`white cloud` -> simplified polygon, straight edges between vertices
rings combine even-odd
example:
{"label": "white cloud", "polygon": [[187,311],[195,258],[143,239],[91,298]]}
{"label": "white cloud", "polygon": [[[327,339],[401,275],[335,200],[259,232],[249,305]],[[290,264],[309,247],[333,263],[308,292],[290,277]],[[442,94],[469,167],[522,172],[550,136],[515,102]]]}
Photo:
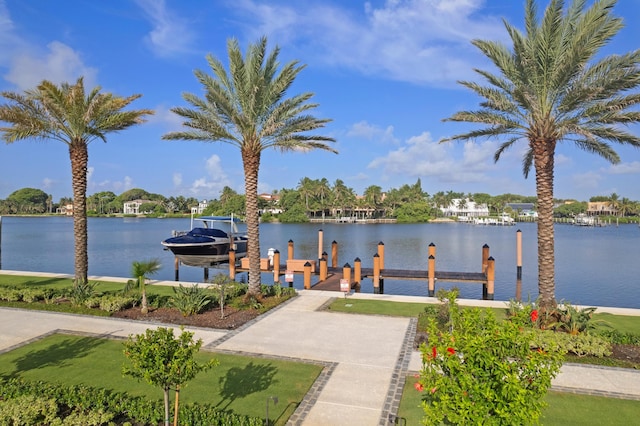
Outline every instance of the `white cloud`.
{"label": "white cloud", "polygon": [[493,142],[487,142],[480,144],[472,142],[467,142],[463,145],[461,154],[458,153],[454,143],[439,143],[433,140],[427,131],[420,135],[412,137],[402,146],[396,150],[388,152],[386,156],[377,158],[369,163],[368,168],[373,169],[381,168],[386,178],[395,175],[406,177],[434,177],[441,182],[452,183],[459,183],[484,181],[488,179],[486,173],[495,168],[492,157],[497,145]]}
{"label": "white cloud", "polygon": [[387,1],[379,7],[366,2],[362,13],[354,13],[353,9],[318,3],[312,5],[288,2],[282,5],[264,5],[252,0],[241,0],[233,3],[236,10],[241,12],[248,21],[247,30],[252,38],[265,34],[281,43],[289,43],[294,40],[306,51],[314,51],[314,57],[328,64],[354,69],[364,74],[380,76],[390,79],[430,85],[450,85],[456,80],[474,78],[474,63],[483,60],[480,52],[468,42],[474,38],[491,39],[505,39],[506,33],[498,17],[478,14],[484,0],[399,0]]}
{"label": "white cloud", "polygon": [[182,184],[182,174],[178,172],[174,172],[173,175],[172,179],[173,181],[173,185],[176,187],[180,187]]}
{"label": "white cloud", "polygon": [[636,174],[640,173],[640,161],[634,161],[632,162],[625,162],[617,164],[611,166],[607,171],[612,174]]}
{"label": "white cloud", "polygon": [[177,131],[184,130],[182,127],[183,118],[174,113],[170,111],[170,108],[163,104],[154,107],[154,114],[147,118],[149,124],[160,124],[166,127],[168,131]]}
{"label": "white cloud", "polygon": [[353,124],[347,132],[347,136],[352,137],[360,137],[369,140],[374,140],[386,143],[396,143],[400,141],[394,136],[394,126],[388,126],[384,129],[378,126],[370,124],[366,121],[362,121]]}
{"label": "white cloud", "polygon": [[168,10],[164,0],[136,0],[137,4],[144,12],[153,27],[145,39],[150,48],[157,56],[164,57],[168,57],[191,50],[189,46],[193,39],[193,32],[190,30],[188,22],[179,16],[175,10]]}
{"label": "white cloud", "polygon": [[219,156],[214,154],[206,160],[205,167],[208,177],[202,177],[195,180],[191,185],[189,191],[195,196],[199,196],[211,198],[216,198],[225,186],[231,186],[228,178],[222,167],[222,162]]}
{"label": "white cloud", "polygon": [[53,179],[49,178],[44,178],[42,182],[42,185],[44,190],[52,188],[55,182]]}
{"label": "white cloud", "polygon": [[79,54],[69,46],[57,41],[53,41],[47,45],[47,51],[43,53],[34,48],[17,53],[9,60],[9,72],[3,76],[8,81],[14,84],[20,89],[24,90],[33,88],[44,79],[51,81],[57,84],[62,82],[75,83],[78,77],[84,76],[85,87],[94,87],[96,80],[97,70],[84,64]]}

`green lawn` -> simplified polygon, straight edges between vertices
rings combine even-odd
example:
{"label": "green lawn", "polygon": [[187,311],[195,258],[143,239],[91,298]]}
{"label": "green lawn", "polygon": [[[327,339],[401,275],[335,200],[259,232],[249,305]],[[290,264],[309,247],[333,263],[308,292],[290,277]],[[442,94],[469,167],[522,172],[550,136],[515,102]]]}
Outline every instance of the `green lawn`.
{"label": "green lawn", "polygon": [[[636,424],[640,416],[640,401],[627,400],[565,393],[549,392],[545,399],[548,405],[542,412],[541,424],[551,426],[579,425],[583,426],[628,425]],[[398,415],[405,420],[407,425],[418,425],[423,415],[423,410],[420,406],[421,400],[421,393],[415,390],[413,386],[414,380],[411,376],[405,385]]]}
{"label": "green lawn", "polygon": [[[73,287],[73,279],[69,278],[45,277],[10,275],[2,274],[0,270],[0,286],[21,287],[44,288],[64,289]],[[96,290],[100,292],[116,292],[121,291],[126,284],[117,282],[99,281],[91,280],[89,281],[98,283]],[[147,293],[151,295],[155,294],[160,295],[172,295],[173,291],[171,286],[162,286],[146,285]]]}
{"label": "green lawn", "polygon": [[[180,401],[186,403],[195,402],[211,404],[223,410],[231,410],[237,413],[264,418],[267,398],[277,396],[279,400],[278,404],[269,406],[270,419],[278,419],[276,424],[283,425],[295,410],[322,370],[321,366],[279,360],[202,352],[197,355],[201,360],[215,358],[220,361],[220,365],[198,376],[181,391]],[[4,354],[0,355],[0,377],[14,377],[73,385],[80,384],[126,392],[133,395],[162,400],[162,390],[128,377],[123,377],[121,373],[122,366],[128,362],[123,353],[123,343],[118,341],[60,334],[56,334]]]}

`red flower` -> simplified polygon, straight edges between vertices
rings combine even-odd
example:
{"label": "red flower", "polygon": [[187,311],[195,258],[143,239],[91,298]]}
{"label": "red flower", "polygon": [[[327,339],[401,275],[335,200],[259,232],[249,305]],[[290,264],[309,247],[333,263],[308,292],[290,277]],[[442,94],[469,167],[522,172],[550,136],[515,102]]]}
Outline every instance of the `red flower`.
{"label": "red flower", "polygon": [[454,355],[455,353],[455,349],[454,349],[450,347],[449,348],[448,346],[447,351],[449,355]]}
{"label": "red flower", "polygon": [[530,315],[531,320],[532,322],[536,322],[538,318],[538,312],[537,310],[533,310]]}
{"label": "red flower", "polygon": [[422,392],[424,389],[423,385],[421,383],[417,382],[414,385],[414,387],[417,391]]}
{"label": "red flower", "polygon": [[431,394],[434,394],[436,392],[437,388],[438,387],[434,387],[430,390]]}
{"label": "red flower", "polygon": [[432,357],[435,359],[437,355],[437,350],[435,346],[433,347],[432,348]]}

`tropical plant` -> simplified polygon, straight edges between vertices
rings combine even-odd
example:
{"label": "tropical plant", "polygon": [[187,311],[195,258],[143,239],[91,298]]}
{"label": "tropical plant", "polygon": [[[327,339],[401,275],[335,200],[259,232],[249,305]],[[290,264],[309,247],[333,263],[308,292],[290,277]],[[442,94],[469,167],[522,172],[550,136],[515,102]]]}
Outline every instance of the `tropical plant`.
{"label": "tropical plant", "polygon": [[169,303],[173,307],[179,310],[184,317],[185,317],[197,314],[203,311],[211,302],[211,300],[205,289],[201,288],[196,284],[186,287],[181,284],[177,287],[173,287],[174,294]]}
{"label": "tropical plant", "polygon": [[142,300],[141,303],[141,311],[144,315],[148,313],[148,303],[146,291],[146,282],[149,278],[149,276],[159,271],[161,267],[160,261],[157,259],[152,259],[145,261],[135,261],[132,263],[131,274],[136,278],[133,280],[128,280],[123,291],[126,293],[130,291],[134,288],[139,288]]}
{"label": "tropical plant", "polygon": [[419,382],[414,385],[418,391],[423,392],[422,405],[425,415],[424,424],[485,424],[504,425],[537,423],[545,403],[543,398],[551,385],[551,381],[559,372],[564,354],[559,344],[552,341],[545,342],[545,350],[531,350],[539,333],[532,328],[524,328],[515,322],[497,320],[492,310],[482,310],[478,308],[458,309],[454,293],[445,296],[449,299],[449,319],[444,330],[442,323],[432,318],[427,328],[429,342],[421,345],[423,364]]}
{"label": "tropical plant", "polygon": [[74,85],[63,83],[59,86],[49,81],[43,81],[37,87],[22,94],[10,92],[2,92],[2,96],[10,102],[0,106],[0,121],[10,123],[10,127],[0,127],[3,141],[10,143],[25,139],[52,139],[65,143],[68,147],[71,164],[73,199],[73,212],[75,256],[75,285],[87,282],[88,270],[88,253],[86,193],[87,185],[88,144],[97,138],[105,142],[107,133],[123,130],[133,125],[144,122],[142,117],[154,113],[147,109],[123,111],[125,107],[142,95],[121,97],[108,93],[100,93],[101,87],[96,87],[86,96],[84,84],[82,76]]}
{"label": "tropical plant", "polygon": [[557,143],[572,142],[580,149],[599,155],[613,164],[619,162],[619,155],[610,147],[611,142],[640,146],[640,137],[632,134],[620,126],[640,122],[640,111],[631,109],[640,102],[640,95],[629,92],[640,84],[640,51],[602,57],[599,50],[623,27],[622,19],[614,17],[612,13],[616,0],[598,0],[585,10],[585,0],[574,0],[566,10],[562,0],[551,0],[540,22],[537,15],[537,6],[535,0],[527,0],[525,8],[525,34],[505,21],[505,26],[513,44],[512,49],[499,42],[474,40],[473,44],[494,63],[500,73],[476,70],[490,85],[467,81],[460,82],[484,99],[479,110],[457,112],[445,121],[479,123],[487,127],[452,136],[444,140],[473,140],[483,137],[507,137],[493,156],[495,161],[516,142],[524,140],[528,146],[522,162],[524,177],[528,176],[532,166],[535,170],[538,208],[538,274],[540,307],[545,309],[556,305],[554,267],[555,263],[553,210],[554,157]]}
{"label": "tropical plant", "polygon": [[193,108],[178,107],[172,108],[173,112],[185,119],[184,124],[189,130],[165,134],[162,139],[177,140],[220,141],[236,146],[240,150],[244,169],[247,231],[249,240],[248,250],[249,266],[249,293],[260,295],[260,266],[258,188],[258,175],[262,152],[270,148],[286,151],[320,149],[337,152],[325,143],[334,142],[334,138],[306,133],[325,126],[330,120],[316,118],[306,113],[318,105],[306,102],[314,95],[306,92],[286,99],[286,93],[304,66],[295,61],[287,63],[279,70],[278,56],[280,51],[277,46],[271,53],[267,53],[267,40],[265,36],[255,44],[250,45],[244,59],[237,40],[231,38],[227,44],[229,63],[229,74],[221,61],[211,55],[206,57],[213,75],[196,69],[195,74],[205,91],[204,99],[188,93],[182,96]]}
{"label": "tropical plant", "polygon": [[175,389],[175,403],[174,424],[178,424],[179,391],[181,387],[191,380],[199,373],[213,367],[219,363],[215,359],[204,363],[197,362],[194,357],[203,344],[200,338],[196,342],[193,338],[194,333],[185,331],[181,327],[181,333],[176,339],[172,328],[159,327],[155,330],[147,329],[145,334],[131,335],[125,343],[124,355],[130,360],[131,366],[123,366],[122,372],[126,376],[130,376],[162,388],[164,393],[165,418],[164,425],[169,426],[169,389]]}

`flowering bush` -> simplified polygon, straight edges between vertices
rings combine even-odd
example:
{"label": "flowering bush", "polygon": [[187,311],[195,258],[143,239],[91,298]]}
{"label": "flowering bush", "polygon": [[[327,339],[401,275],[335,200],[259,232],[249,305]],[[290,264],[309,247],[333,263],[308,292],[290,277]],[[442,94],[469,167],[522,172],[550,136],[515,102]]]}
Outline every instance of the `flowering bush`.
{"label": "flowering bush", "polygon": [[[422,345],[423,368],[420,381],[421,389],[427,389],[423,396],[424,424],[524,424],[537,423],[544,403],[542,399],[551,385],[551,380],[559,371],[564,353],[559,348],[548,346],[547,350],[531,349],[536,331],[533,327],[523,327],[516,321],[498,321],[490,310],[469,309],[459,310],[453,304],[450,308],[451,318],[450,330],[444,331],[438,327],[435,321],[431,321],[428,328],[429,337],[428,343]],[[529,310],[526,320],[531,321],[535,315]]]}

